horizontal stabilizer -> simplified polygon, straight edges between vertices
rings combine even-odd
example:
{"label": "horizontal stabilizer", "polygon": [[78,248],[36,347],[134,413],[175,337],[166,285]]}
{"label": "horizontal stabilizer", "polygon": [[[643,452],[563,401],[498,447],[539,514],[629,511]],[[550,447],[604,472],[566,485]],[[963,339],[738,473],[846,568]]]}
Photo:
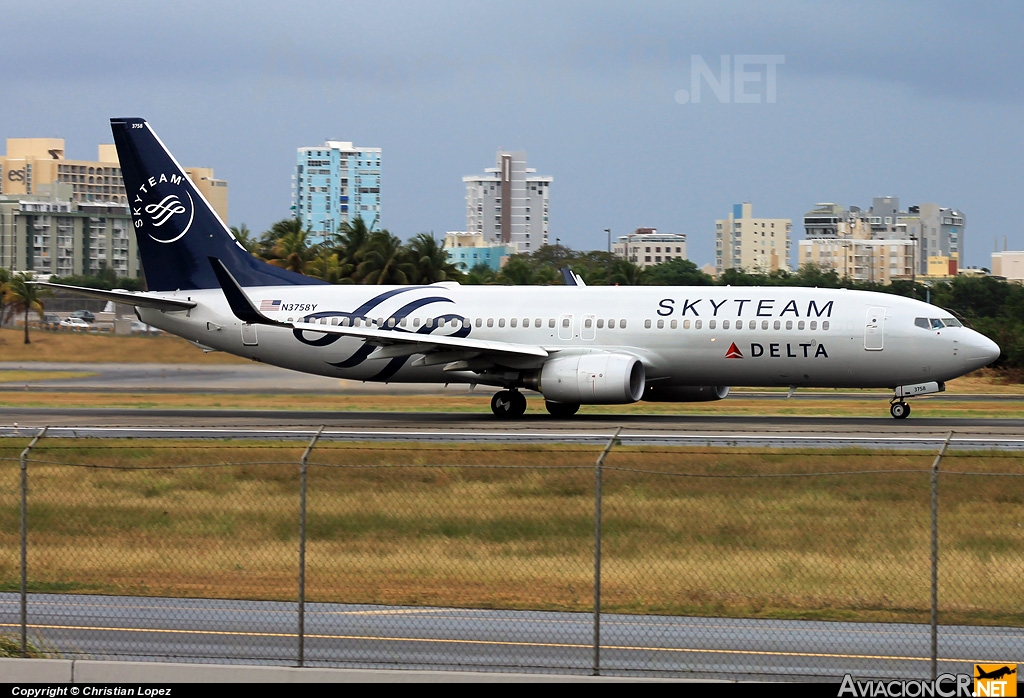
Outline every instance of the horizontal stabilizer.
{"label": "horizontal stabilizer", "polygon": [[70,291],[83,296],[139,307],[151,308],[163,311],[179,311],[191,309],[197,305],[194,301],[155,295],[150,292],[135,292],[123,290],[106,290],[81,287],[38,281],[28,282],[38,286]]}

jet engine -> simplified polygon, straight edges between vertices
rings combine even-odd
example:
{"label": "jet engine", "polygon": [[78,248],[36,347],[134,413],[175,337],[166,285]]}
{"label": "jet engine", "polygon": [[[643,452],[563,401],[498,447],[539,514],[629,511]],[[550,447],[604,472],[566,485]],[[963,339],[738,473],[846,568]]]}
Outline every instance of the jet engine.
{"label": "jet engine", "polygon": [[645,371],[642,362],[633,355],[604,352],[597,352],[557,358],[547,361],[538,373],[526,382],[526,386],[542,393],[546,400],[560,403],[589,404],[615,404],[632,403],[641,399],[645,385]]}
{"label": "jet engine", "polygon": [[647,384],[642,397],[643,401],[664,402],[698,402],[719,400],[725,398],[729,392],[729,386],[687,386],[661,385],[656,382]]}

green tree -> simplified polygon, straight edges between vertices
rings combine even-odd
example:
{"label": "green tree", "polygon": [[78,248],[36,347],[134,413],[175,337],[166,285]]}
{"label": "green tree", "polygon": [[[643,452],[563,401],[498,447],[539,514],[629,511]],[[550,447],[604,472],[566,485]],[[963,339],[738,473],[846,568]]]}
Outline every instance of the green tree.
{"label": "green tree", "polygon": [[232,234],[239,243],[251,254],[256,255],[259,249],[259,241],[253,238],[251,232],[245,223],[240,226],[231,226],[230,229]]}
{"label": "green tree", "polygon": [[23,273],[19,273],[8,280],[3,288],[3,302],[5,306],[10,306],[15,312],[24,311],[24,344],[30,344],[29,323],[29,311],[35,311],[42,319],[44,307],[41,299],[45,293],[40,288],[29,282],[29,278]]}
{"label": "green tree", "polygon": [[698,269],[694,262],[684,259],[677,258],[653,266],[648,268],[643,283],[647,285],[664,286],[705,286],[713,284],[713,279]]}
{"label": "green tree", "polygon": [[317,256],[318,250],[316,246],[309,244],[310,229],[302,229],[301,221],[294,219],[288,219],[277,223],[272,231],[274,235],[274,242],[270,249],[270,256],[269,263],[274,265],[300,274],[305,273],[305,268],[308,262]]}
{"label": "green tree", "polygon": [[413,266],[407,259],[407,252],[398,237],[391,234],[386,229],[371,234],[360,255],[362,260],[356,269],[356,277],[360,283],[371,284],[408,284],[415,271]]}
{"label": "green tree", "polygon": [[420,233],[408,242],[408,261],[413,265],[412,283],[427,284],[443,281],[459,281],[463,276],[462,272],[450,261],[442,243],[440,245],[430,233]]}

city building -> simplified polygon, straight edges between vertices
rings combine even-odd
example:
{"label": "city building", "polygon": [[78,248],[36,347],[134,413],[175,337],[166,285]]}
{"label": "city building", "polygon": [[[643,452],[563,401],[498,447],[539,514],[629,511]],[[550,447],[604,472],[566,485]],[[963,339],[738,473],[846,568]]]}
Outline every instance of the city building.
{"label": "city building", "polygon": [[65,183],[54,183],[33,187],[47,192],[34,194],[0,194],[0,265],[13,271],[31,271],[44,278],[50,276],[93,275],[105,268],[113,269],[119,277],[140,277],[140,266],[131,215],[123,204],[115,202],[72,202],[72,185]]}
{"label": "city building", "polygon": [[[822,259],[824,269],[832,269],[855,280],[887,282],[895,278],[945,278],[958,275],[966,216],[961,211],[927,203],[909,207],[906,211],[900,209],[898,197],[874,197],[871,207],[866,211],[854,205],[846,209],[835,203],[821,203],[804,215],[805,239],[799,246],[799,264]],[[909,267],[903,272],[898,272],[904,262],[893,258],[894,248],[887,248],[890,254],[884,257],[864,254],[868,248],[879,250],[880,246],[864,246],[861,241],[906,241],[910,254]],[[859,241],[856,246],[847,245],[844,249],[851,251],[855,247],[861,254],[859,259],[852,261],[842,255],[833,254],[835,241]]]}
{"label": "city building", "polygon": [[292,187],[292,215],[301,221],[304,227],[312,231],[312,243],[324,242],[344,223],[351,224],[360,216],[371,230],[379,226],[381,211],[381,148],[353,146],[352,142],[334,141],[328,140],[325,145],[297,148],[297,162]]}
{"label": "city building", "polygon": [[526,153],[519,151],[497,151],[496,167],[486,169],[484,175],[463,177],[466,188],[466,206],[467,232],[480,233],[488,244],[512,244],[518,253],[529,253],[548,243],[549,225],[549,195],[552,176],[530,176],[536,169],[526,168]]}
{"label": "city building", "polygon": [[991,271],[992,275],[1004,278],[1010,281],[1020,283],[1024,282],[1024,251],[1004,251],[1000,252],[993,252],[991,259]]}
{"label": "city building", "polygon": [[627,260],[643,268],[651,266],[676,259],[687,259],[686,234],[666,234],[660,233],[654,228],[637,228],[634,232],[628,235],[619,237],[617,241],[613,243],[612,250],[613,255]]}
{"label": "city building", "polygon": [[499,271],[508,257],[517,253],[513,244],[490,243],[485,240],[483,234],[478,232],[469,232],[451,231],[446,233],[444,246],[450,262],[456,265],[463,271],[468,271],[480,264],[484,264],[494,271]]}
{"label": "city building", "polygon": [[826,271],[835,271],[841,277],[859,281],[887,284],[896,279],[910,279],[913,262],[914,246],[911,240],[883,240],[844,238],[830,239],[803,240],[798,242],[798,257],[800,265],[814,264]]}
{"label": "city building", "polygon": [[727,269],[737,269],[749,272],[765,273],[788,269],[788,261],[791,244],[789,236],[791,228],[791,219],[777,218],[752,218],[752,204],[746,202],[741,204],[735,204],[729,218],[716,220],[716,270],[719,275]]}
{"label": "city building", "polygon": [[[0,156],[0,265],[12,271],[30,271],[42,276],[92,275],[107,267],[121,277],[139,277],[141,273],[133,227],[115,148],[112,144],[100,144],[96,161],[65,159],[65,140],[58,138],[7,138],[5,155]],[[186,168],[186,172],[223,220],[227,221],[228,189],[226,181],[216,179],[210,168]]]}
{"label": "city building", "polygon": [[[65,140],[58,138],[7,138],[7,153],[0,157],[0,194],[9,195],[37,194],[49,195],[52,183],[70,184],[70,194],[64,199],[74,204],[92,203],[128,205],[114,144],[99,144],[97,161],[69,160],[65,158]],[[222,219],[228,221],[228,191],[227,182],[215,178],[211,168],[185,168],[186,173]]]}

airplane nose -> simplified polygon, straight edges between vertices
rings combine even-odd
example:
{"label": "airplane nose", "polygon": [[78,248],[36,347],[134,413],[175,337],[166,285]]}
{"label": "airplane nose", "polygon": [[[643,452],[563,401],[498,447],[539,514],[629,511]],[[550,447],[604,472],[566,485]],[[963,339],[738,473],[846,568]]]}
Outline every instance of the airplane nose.
{"label": "airplane nose", "polygon": [[965,362],[973,365],[978,368],[986,366],[996,360],[999,356],[1001,352],[1000,347],[993,341],[987,337],[973,330],[967,340],[964,354]]}

